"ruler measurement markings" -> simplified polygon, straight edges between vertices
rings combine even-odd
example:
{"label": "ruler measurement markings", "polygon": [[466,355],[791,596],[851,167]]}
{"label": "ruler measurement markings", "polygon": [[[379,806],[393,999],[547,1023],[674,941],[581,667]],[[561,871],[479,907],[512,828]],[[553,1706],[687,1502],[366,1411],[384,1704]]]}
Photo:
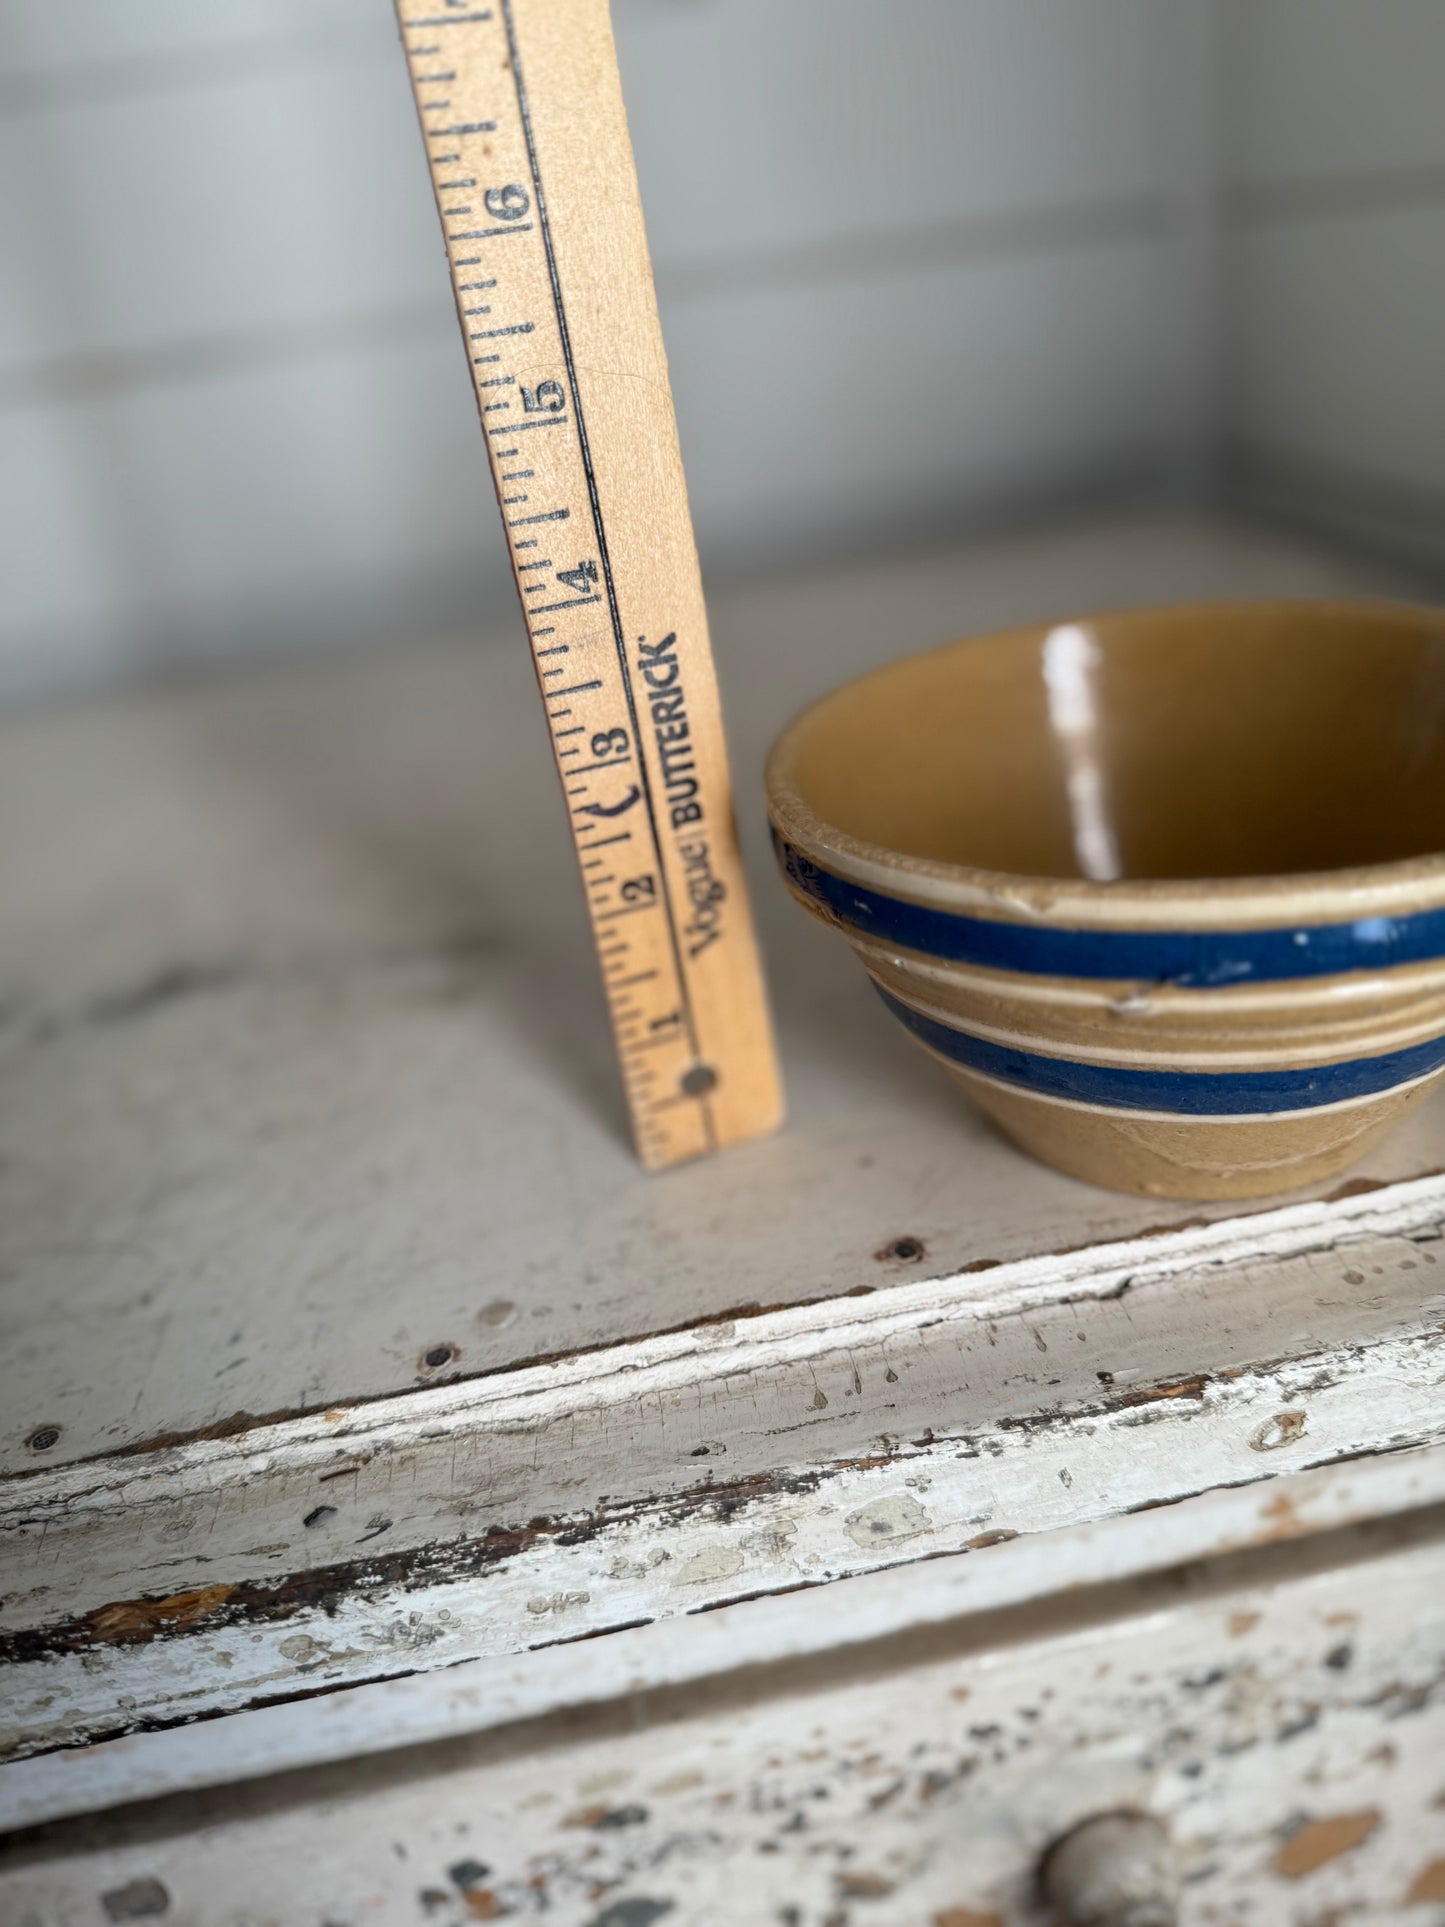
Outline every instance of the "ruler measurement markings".
{"label": "ruler measurement markings", "polygon": [[[511,70],[519,108],[549,278],[592,515],[606,589],[619,670],[634,742],[641,745],[642,737],[617,599],[610,553],[578,389],[574,359],[543,190],[530,109],[522,73],[511,0],[502,0],[501,12],[506,29]],[[644,761],[641,766],[643,805],[649,821],[667,916],[666,922],[682,1004],[687,1016],[689,1039],[694,1057],[699,1056],[688,981],[684,970],[648,770]],[[710,1107],[705,1098],[699,1105],[708,1149],[715,1148],[717,1139]]]}
{"label": "ruler measurement markings", "polygon": [[[567,757],[573,763],[568,778],[622,771],[627,779],[619,796],[617,786],[603,787],[602,800],[571,808],[572,833],[590,911],[624,1085],[628,1090],[635,1136],[646,1163],[666,1165],[718,1143],[756,1134],[777,1122],[775,1086],[769,1100],[772,1065],[765,1016],[760,1030],[756,1010],[745,1014],[752,1021],[743,1043],[751,1045],[755,1060],[746,1068],[763,1073],[755,1115],[741,1120],[734,1114],[721,1135],[713,1115],[713,1095],[719,1074],[705,1062],[697,1023],[692,982],[683,957],[674,884],[679,880],[669,866],[683,861],[675,849],[665,856],[660,811],[673,803],[674,773],[659,741],[655,746],[643,733],[647,698],[641,704],[627,647],[630,627],[641,625],[623,623],[624,593],[637,601],[635,581],[621,586],[589,433],[585,396],[580,391],[565,289],[558,262],[548,207],[550,183],[545,183],[514,17],[530,18],[534,34],[542,21],[543,0],[503,0],[502,7],[465,16],[450,14],[437,24],[459,25],[495,21],[499,45],[504,30],[506,60],[498,61],[479,33],[454,69],[420,74],[413,68],[414,86],[454,85],[447,102],[431,102],[433,109],[455,106],[456,125],[448,128],[425,128],[428,142],[499,131],[501,152],[482,150],[495,184],[485,192],[487,212],[506,214],[505,224],[459,230],[454,223],[480,212],[481,201],[465,206],[441,202],[440,194],[474,188],[489,177],[465,147],[430,158],[463,331],[469,342],[515,339],[526,344],[527,364],[514,372],[473,378],[480,413],[511,411],[510,398],[488,401],[482,391],[517,388],[528,413],[537,413],[536,395],[550,389],[556,393],[558,407],[541,418],[488,428],[483,419],[521,595],[547,593],[551,559],[522,560],[519,551],[537,548],[538,540],[516,532],[533,524],[589,525],[597,560],[555,572],[559,587],[585,574],[601,582],[597,591],[524,606],[558,771]],[[691,791],[697,797],[710,776],[715,786],[706,792],[715,815],[707,818],[714,837],[729,834],[725,771],[709,770],[703,763],[707,729],[715,730],[715,718],[705,712],[712,699],[704,617],[692,626],[701,632],[701,659],[696,649],[687,658],[689,709],[704,724],[681,752]],[[471,282],[461,280],[461,271],[481,263],[482,256],[461,256],[457,243],[500,239],[505,234],[532,235],[533,241],[493,263],[519,268],[515,279],[510,272]],[[587,875],[605,860],[588,853],[608,848],[615,855],[643,836],[629,867],[640,867],[621,887],[625,898],[635,884],[645,883],[650,893],[645,900],[616,903],[609,888],[617,874]],[[562,436],[550,438],[539,481],[537,467],[505,473],[500,465],[519,453],[519,445],[499,448],[496,443],[542,427],[561,428]],[[639,959],[628,932],[615,928],[619,919],[639,917],[646,909],[662,910],[660,937],[672,968],[663,970],[646,955],[658,939],[646,938]],[[726,932],[740,960],[732,990],[746,1001],[750,989],[758,1003],[756,982],[748,986],[747,969],[755,970],[745,899],[740,904],[741,933]],[[629,1051],[646,1050],[654,1058],[671,1050],[686,1074],[674,1077],[661,1098],[653,1088],[659,1072],[630,1064]],[[517,111],[518,130],[499,100],[478,98],[478,76],[499,68],[509,77]],[[514,317],[520,304],[522,317],[494,328],[470,328],[473,319],[493,313],[493,304],[466,303],[462,297],[477,291],[498,290],[496,301],[508,300]],[[529,480],[544,504],[550,495],[556,507],[540,507],[524,516],[506,516],[511,507],[530,506],[526,494],[501,495],[501,484]],[[541,660],[578,651],[582,677],[560,687],[548,685],[566,674],[565,667],[545,668]],[[599,0],[544,0],[563,16],[599,16]],[[565,399],[557,381],[536,378],[553,352],[554,339],[570,394]],[[542,649],[540,641],[556,632],[557,624],[535,625],[535,617],[559,616],[574,639]],[[530,196],[518,184],[524,177],[519,169],[512,185],[504,185],[509,168],[523,160],[522,151],[512,154],[510,143],[519,129]],[[587,834],[605,825],[597,820],[637,810],[637,821],[601,836]],[[666,1006],[664,1016],[622,1001],[626,988]],[[576,766],[583,745],[566,746],[562,739],[592,732],[593,760]],[[664,621],[652,630],[659,647],[676,646],[676,632]],[[685,1106],[695,1125],[660,1121],[652,1115],[666,1109],[670,1114]],[[588,629],[586,612],[605,609],[607,635]],[[455,180],[441,179],[435,171],[442,166],[467,166],[477,170]],[[726,1065],[727,1034],[720,1027],[711,1055]],[[630,743],[606,705],[619,702],[630,729]],[[591,784],[572,781],[563,784],[570,798],[592,794]],[[540,246],[541,277],[530,264],[527,247]],[[471,357],[474,370],[499,359],[496,353]],[[402,14],[404,30],[432,24],[428,17],[409,20]],[[701,804],[681,819],[684,824],[703,820]],[[412,43],[413,62],[436,49]],[[580,720],[558,698],[578,699]],[[588,385],[606,386],[611,377],[590,375]],[[560,25],[555,12],[544,24],[550,32]],[[461,119],[479,108],[491,118]],[[544,579],[523,584],[521,576],[531,572]],[[735,871],[728,882],[743,897]],[[702,1144],[689,1134],[701,1125]],[[552,310],[543,320],[538,301]],[[637,928],[659,928],[656,918]],[[597,350],[594,338],[589,345],[589,361]],[[657,754],[657,769],[650,767],[649,754]],[[613,738],[630,744],[624,754]],[[636,569],[635,553],[623,562]],[[666,781],[666,803],[657,785]],[[672,811],[675,838],[679,813]],[[584,326],[598,325],[589,314]]]}
{"label": "ruler measurement markings", "polygon": [[600,924],[609,924],[620,918],[658,911],[661,907],[655,900],[642,903],[632,904],[617,907],[600,912],[595,920]]}
{"label": "ruler measurement markings", "polygon": [[517,226],[507,226],[455,232],[449,237],[453,240],[485,240],[525,234],[531,231],[531,223],[524,223]]}

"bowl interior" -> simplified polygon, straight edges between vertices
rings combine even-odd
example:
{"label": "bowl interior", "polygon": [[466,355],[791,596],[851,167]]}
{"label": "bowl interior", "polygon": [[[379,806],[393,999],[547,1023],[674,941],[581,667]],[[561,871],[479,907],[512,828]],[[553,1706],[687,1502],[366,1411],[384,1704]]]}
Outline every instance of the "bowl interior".
{"label": "bowl interior", "polygon": [[1145,611],[971,640],[901,661],[844,686],[803,715],[783,741],[780,772],[815,817],[848,836],[902,855],[1038,877],[1180,879],[1281,875],[1391,862],[1445,851],[1445,617],[1411,607],[1282,603]]}

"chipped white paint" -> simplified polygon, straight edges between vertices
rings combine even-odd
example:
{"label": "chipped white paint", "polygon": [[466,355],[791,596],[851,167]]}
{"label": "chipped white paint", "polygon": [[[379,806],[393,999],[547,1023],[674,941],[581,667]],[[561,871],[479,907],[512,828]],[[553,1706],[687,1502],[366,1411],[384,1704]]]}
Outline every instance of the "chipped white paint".
{"label": "chipped white paint", "polygon": [[[1439,1302],[1410,1328],[1252,1368],[1238,1367],[1070,1410],[1016,1408],[975,1424],[893,1441],[864,1461],[812,1464],[754,1490],[719,1487],[567,1518],[493,1548],[485,1537],[435,1548],[413,1571],[351,1574],[327,1597],[279,1611],[266,1605],[228,1625],[225,1595],[182,1617],[148,1644],[116,1643],[102,1614],[87,1650],[63,1650],[8,1668],[7,1704],[12,1750],[19,1756],[140,1726],[507,1652],[919,1558],[986,1548],[1001,1534],[1040,1533],[1159,1505],[1213,1487],[1249,1485],[1296,1469],[1445,1439],[1445,1329]],[[1269,1286],[1298,1315],[1316,1278],[1310,1253],[1288,1263],[1226,1276],[1245,1293]],[[1338,1260],[1414,1282],[1426,1247],[1380,1239],[1356,1244]],[[234,1582],[240,1551],[222,1564],[172,1567],[172,1587]],[[1125,1317],[1150,1303],[1131,1294],[1092,1308]],[[1288,1495],[1266,1493],[1261,1507],[1288,1524]],[[1075,1340],[1085,1306],[1060,1307],[1061,1325]],[[1158,1287],[1162,1308],[1185,1303],[1174,1277]],[[32,1606],[26,1624],[46,1628]],[[1031,1336],[1051,1328],[1028,1320]]]}
{"label": "chipped white paint", "polygon": [[1074,1592],[1000,1627],[966,1620],[812,1669],[727,1677],[657,1704],[637,1696],[418,1755],[367,1762],[143,1813],[83,1822],[18,1851],[0,1869],[0,1914],[60,1924],[94,1921],[104,1895],[144,1881],[161,1887],[179,1927],[374,1921],[382,1927],[458,1927],[475,1918],[543,1919],[553,1927],[730,1927],[733,1922],[895,1922],[908,1927],[1043,1927],[1033,1882],[1043,1850],[1092,1812],[1129,1804],[1167,1825],[1185,1878],[1188,1918],[1302,1927],[1331,1917],[1421,1927],[1434,1915],[1416,1899],[1442,1854],[1439,1799],[1445,1750],[1445,1557],[1436,1519],[1370,1528],[1335,1546],[1333,1566],[1286,1575],[1276,1553],[1091,1598]]}
{"label": "chipped white paint", "polygon": [[[905,1495],[873,1500],[845,1517],[845,1529],[848,1537],[858,1546],[870,1551],[876,1548],[888,1549],[933,1530],[933,1520],[914,1499]],[[931,1476],[915,1472],[909,1482],[931,1486]]]}
{"label": "chipped white paint", "polygon": [[[1431,1347],[1445,1282],[1436,1254],[1445,1180],[1432,1177],[1329,1205],[1310,1204],[914,1285],[862,1299],[831,1300],[675,1334],[187,1445],[36,1474],[10,1489],[0,1527],[12,1550],[0,1626],[25,1626],[127,1599],[225,1580],[234,1583],[500,1526],[516,1531],[537,1515],[637,1506],[784,1468],[795,1473],[878,1452],[920,1430],[998,1429],[991,1456],[1031,1467],[1033,1434],[1009,1429],[1026,1416],[1097,1403],[1102,1392],[1231,1369],[1250,1358],[1286,1359],[1397,1338]],[[1433,1437],[1416,1401],[1397,1410],[1382,1396],[1359,1435],[1335,1441],[1336,1452]],[[1193,1467],[1159,1449],[1132,1455],[1131,1499],[1141,1504],[1175,1495]],[[1016,1504],[1005,1480],[999,1495],[1015,1531],[1060,1522],[1030,1473]],[[1263,1428],[1287,1402],[1288,1372],[1262,1380]],[[1377,1363],[1369,1369],[1408,1402],[1412,1380]],[[335,1515],[305,1527],[321,1503]]]}
{"label": "chipped white paint", "polygon": [[[824,1588],[757,1598],[592,1639],[455,1665],[233,1714],[222,1721],[153,1731],[0,1766],[0,1828],[25,1825],[134,1800],[488,1730],[611,1699],[623,1681],[631,1693],[716,1678],[738,1668],[800,1660],[906,1634],[916,1637],[965,1614],[975,1620],[1052,1597],[1232,1554],[1266,1539],[1299,1543],[1369,1520],[1445,1504],[1445,1447],[1299,1473],[1270,1487],[1227,1487],[1148,1513],[1148,1530],[1128,1516],[999,1543],[986,1552],[942,1557],[838,1580]],[[790,1520],[778,1520],[779,1535],[791,1537]]]}

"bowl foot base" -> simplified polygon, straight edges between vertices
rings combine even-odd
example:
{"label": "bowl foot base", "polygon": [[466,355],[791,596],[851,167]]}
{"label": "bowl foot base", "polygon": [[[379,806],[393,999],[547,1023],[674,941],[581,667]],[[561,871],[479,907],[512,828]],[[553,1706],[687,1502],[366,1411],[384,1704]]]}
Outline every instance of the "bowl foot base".
{"label": "bowl foot base", "polygon": [[1392,1091],[1356,1104],[1308,1112],[1246,1118],[1172,1118],[1086,1108],[1018,1091],[950,1066],[950,1074],[1011,1140],[1043,1163],[1104,1188],[1141,1195],[1201,1201],[1264,1196],[1318,1183],[1338,1174],[1375,1145],[1437,1081],[1433,1078],[1403,1091]]}

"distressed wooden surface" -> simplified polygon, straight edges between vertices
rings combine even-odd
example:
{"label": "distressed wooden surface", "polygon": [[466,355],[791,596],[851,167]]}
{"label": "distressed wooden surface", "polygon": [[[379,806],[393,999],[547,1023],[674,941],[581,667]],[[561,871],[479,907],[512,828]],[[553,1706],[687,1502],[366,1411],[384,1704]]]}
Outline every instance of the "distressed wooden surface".
{"label": "distressed wooden surface", "polygon": [[[1445,1431],[1445,1098],[1421,1113],[1342,1188],[1243,1213],[1120,1200],[1040,1170],[993,1137],[893,1035],[846,955],[771,889],[751,820],[794,1119],[783,1138],[656,1179],[638,1173],[625,1146],[596,990],[520,651],[453,647],[297,668],[9,720],[0,729],[0,880],[9,924],[0,993],[0,1650],[1,1824],[256,1769],[268,1743],[297,1764],[610,1698],[632,1677],[670,1690],[726,1671],[728,1636],[759,1665],[845,1644],[847,1600],[875,1627],[996,1611],[1072,1584],[1440,1502]],[[717,609],[720,665],[744,774],[789,710],[854,667],[951,632],[1165,596],[1371,587],[1288,546],[1187,528],[1130,527],[912,562],[738,597]]]}
{"label": "distressed wooden surface", "polygon": [[[13,715],[0,724],[0,893],[6,920],[0,994],[0,1472],[9,1474],[478,1374],[756,1307],[786,1305],[1124,1237],[1188,1213],[1105,1195],[1027,1164],[965,1109],[940,1074],[900,1043],[845,951],[787,904],[763,849],[758,767],[767,741],[795,707],[852,670],[955,633],[1131,602],[1221,594],[1368,592],[1389,582],[1277,540],[1175,524],[1134,523],[898,562],[718,599],[714,625],[750,861],[770,958],[793,1120],[784,1137],[652,1180],[629,1154],[585,928],[521,640],[399,650]],[[1366,1177],[1409,1178],[1445,1162],[1445,1098],[1368,1160]]]}
{"label": "distressed wooden surface", "polygon": [[[1353,1459],[1248,1487],[1226,1486],[1165,1507],[1013,1539],[834,1580],[822,1596],[811,1586],[720,1604],[591,1638],[541,1646],[510,1656],[467,1659],[358,1686],[309,1684],[328,1663],[321,1652],[295,1667],[296,1695],[193,1725],[166,1726],[0,1764],[0,1831],[158,1797],[489,1730],[613,1699],[623,1681],[631,1694],[716,1679],[744,1668],[793,1664],[897,1636],[919,1636],[960,1616],[994,1614],[1266,1545],[1300,1544],[1341,1528],[1445,1504],[1445,1447]],[[395,1612],[391,1622],[418,1650],[447,1628],[443,1617]],[[331,1635],[323,1623],[317,1647]]]}
{"label": "distressed wooden surface", "polygon": [[731,1601],[1155,1507],[1210,1489],[1445,1440],[1444,1180],[1422,1180],[1326,1206],[1291,1206],[1240,1225],[1212,1225],[823,1306],[801,1307],[209,1441],[70,1468],[22,1483],[5,1524],[9,1586],[3,1611],[7,1745],[17,1755],[706,1610]]}
{"label": "distressed wooden surface", "polygon": [[14,1844],[0,1862],[0,1907],[16,1927],[54,1927],[161,1912],[178,1927],[313,1927],[540,1918],[561,1927],[728,1927],[740,1921],[802,1927],[1042,1927],[1033,1881],[1041,1851],[1086,1814],[1125,1804],[1145,1808],[1167,1824],[1184,1865],[1184,1924],[1253,1922],[1262,1927],[1426,1927],[1445,1910],[1445,1549],[1440,1511],[1335,1535],[1308,1559],[1266,1551],[1002,1615],[983,1615],[858,1650],[845,1661],[771,1669],[684,1692],[647,1694],[468,1741],[59,1827]]}

